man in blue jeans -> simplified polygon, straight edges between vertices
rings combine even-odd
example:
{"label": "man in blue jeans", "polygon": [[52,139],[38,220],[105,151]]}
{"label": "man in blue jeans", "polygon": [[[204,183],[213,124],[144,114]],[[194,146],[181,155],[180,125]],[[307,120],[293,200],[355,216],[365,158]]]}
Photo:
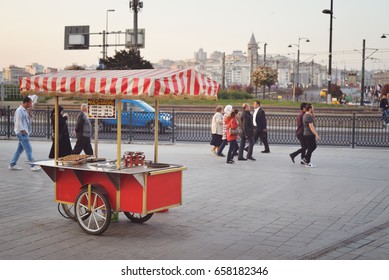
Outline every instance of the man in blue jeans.
{"label": "man in blue jeans", "polygon": [[32,116],[31,110],[32,106],[32,99],[26,96],[23,100],[23,104],[19,106],[19,108],[15,111],[14,122],[14,131],[19,141],[17,149],[10,163],[9,168],[11,170],[16,170],[18,171],[23,169],[16,165],[19,158],[23,151],[25,151],[29,162],[31,167],[31,171],[37,171],[42,169],[33,163],[34,159],[32,155],[32,148],[29,139],[29,135],[31,132],[30,120]]}

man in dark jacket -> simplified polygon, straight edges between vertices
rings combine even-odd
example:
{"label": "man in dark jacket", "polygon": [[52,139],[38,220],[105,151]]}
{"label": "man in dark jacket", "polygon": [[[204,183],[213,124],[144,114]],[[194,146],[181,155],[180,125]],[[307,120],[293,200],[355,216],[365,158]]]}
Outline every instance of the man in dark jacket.
{"label": "man in dark jacket", "polygon": [[79,116],[78,117],[75,130],[77,141],[75,146],[72,152],[72,154],[80,154],[83,149],[85,153],[87,155],[93,155],[93,150],[91,144],[91,140],[90,140],[92,132],[92,126],[87,114],[88,110],[88,105],[86,104],[82,104],[81,107],[81,112]]}
{"label": "man in dark jacket", "polygon": [[254,110],[253,120],[255,131],[254,138],[254,142],[255,144],[258,140],[259,137],[260,139],[264,145],[264,149],[265,148],[262,152],[263,153],[270,153],[269,145],[268,142],[267,129],[266,116],[264,110],[260,107],[260,103],[259,101],[255,101],[253,105],[255,112]]}
{"label": "man in dark jacket", "polygon": [[[250,108],[249,104],[245,103],[243,105],[243,110],[241,118],[242,126],[242,132],[241,139],[238,156],[238,160],[245,160],[249,159],[254,161],[256,160],[252,157],[254,142],[254,131],[253,120],[252,116],[250,112]],[[246,139],[248,141],[247,158],[248,159],[243,157],[243,152],[245,148]]]}
{"label": "man in dark jacket", "polygon": [[389,123],[388,116],[389,102],[388,104],[387,93],[386,95],[385,93],[381,95],[380,106],[380,107],[382,111],[382,117],[383,125],[387,125]]}

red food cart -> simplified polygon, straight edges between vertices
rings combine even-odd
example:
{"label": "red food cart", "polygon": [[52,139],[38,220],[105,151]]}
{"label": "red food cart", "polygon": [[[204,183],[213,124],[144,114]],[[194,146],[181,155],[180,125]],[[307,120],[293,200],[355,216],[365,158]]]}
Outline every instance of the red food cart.
{"label": "red food cart", "polygon": [[[54,140],[55,146],[55,159],[37,162],[54,183],[55,189],[55,199],[61,206],[68,217],[75,219],[83,231],[89,234],[98,235],[104,232],[110,224],[113,212],[123,212],[128,219],[134,222],[141,223],[146,221],[156,212],[171,208],[182,204],[182,173],[186,168],[182,165],[162,163],[158,163],[158,99],[163,98],[181,97],[188,98],[209,98],[216,99],[219,88],[218,83],[192,69],[180,70],[161,70],[149,69],[141,70],[66,71],[21,78],[20,83],[21,94],[35,94],[39,96],[51,96],[55,98],[54,108],[57,112],[60,97],[79,97],[85,99],[115,99],[117,119],[117,151],[115,163],[109,162],[99,162],[85,158],[66,160],[58,157],[58,136],[55,132]],[[121,153],[121,99],[141,99],[146,97],[155,98],[154,160],[146,164],[142,162],[123,162],[126,156]],[[98,126],[95,124],[95,159],[98,159]],[[55,118],[55,131],[58,132],[58,119]]]}

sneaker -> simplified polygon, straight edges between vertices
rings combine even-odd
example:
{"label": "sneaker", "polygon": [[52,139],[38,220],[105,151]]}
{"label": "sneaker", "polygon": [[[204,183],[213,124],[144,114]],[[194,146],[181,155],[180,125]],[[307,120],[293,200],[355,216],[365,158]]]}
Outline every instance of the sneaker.
{"label": "sneaker", "polygon": [[32,167],[31,166],[31,171],[35,171],[33,172],[41,170],[41,167],[37,165],[36,165]]}
{"label": "sneaker", "polygon": [[222,152],[221,154],[217,154],[217,156],[221,157],[225,157],[225,156]]}
{"label": "sneaker", "polygon": [[306,165],[307,163],[305,159],[301,159],[301,162],[299,162],[303,165]]}
{"label": "sneaker", "polygon": [[22,170],[22,168],[16,165],[11,166],[13,165],[9,165],[9,170],[14,170],[18,171]]}
{"label": "sneaker", "polygon": [[231,160],[226,162],[228,164],[234,164],[235,162]]}
{"label": "sneaker", "polygon": [[248,157],[247,159],[249,160],[256,161],[256,159],[252,157]]}
{"label": "sneaker", "polygon": [[270,151],[268,150],[265,150],[261,151],[261,153],[270,153]]}
{"label": "sneaker", "polygon": [[289,154],[290,157],[293,163],[295,163],[294,156],[291,154]]}
{"label": "sneaker", "polygon": [[211,152],[216,155],[217,155],[217,152],[215,150],[211,149]]}
{"label": "sneaker", "polygon": [[310,163],[309,163],[305,165],[305,167],[314,168],[316,167],[316,164]]}
{"label": "sneaker", "polygon": [[248,159],[244,158],[238,158],[238,161],[246,161]]}

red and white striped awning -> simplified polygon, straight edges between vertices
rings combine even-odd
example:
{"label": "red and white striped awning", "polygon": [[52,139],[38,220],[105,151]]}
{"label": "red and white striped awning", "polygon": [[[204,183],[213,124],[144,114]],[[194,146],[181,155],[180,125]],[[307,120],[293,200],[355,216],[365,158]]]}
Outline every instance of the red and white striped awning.
{"label": "red and white striped awning", "polygon": [[108,98],[139,99],[143,97],[152,97],[179,96],[183,95],[193,97],[202,97],[216,99],[220,88],[220,84],[192,69],[169,70],[167,69],[146,69],[142,70],[77,70],[65,71],[20,78],[20,88],[21,94],[34,94],[42,96],[78,96],[88,98]]}

